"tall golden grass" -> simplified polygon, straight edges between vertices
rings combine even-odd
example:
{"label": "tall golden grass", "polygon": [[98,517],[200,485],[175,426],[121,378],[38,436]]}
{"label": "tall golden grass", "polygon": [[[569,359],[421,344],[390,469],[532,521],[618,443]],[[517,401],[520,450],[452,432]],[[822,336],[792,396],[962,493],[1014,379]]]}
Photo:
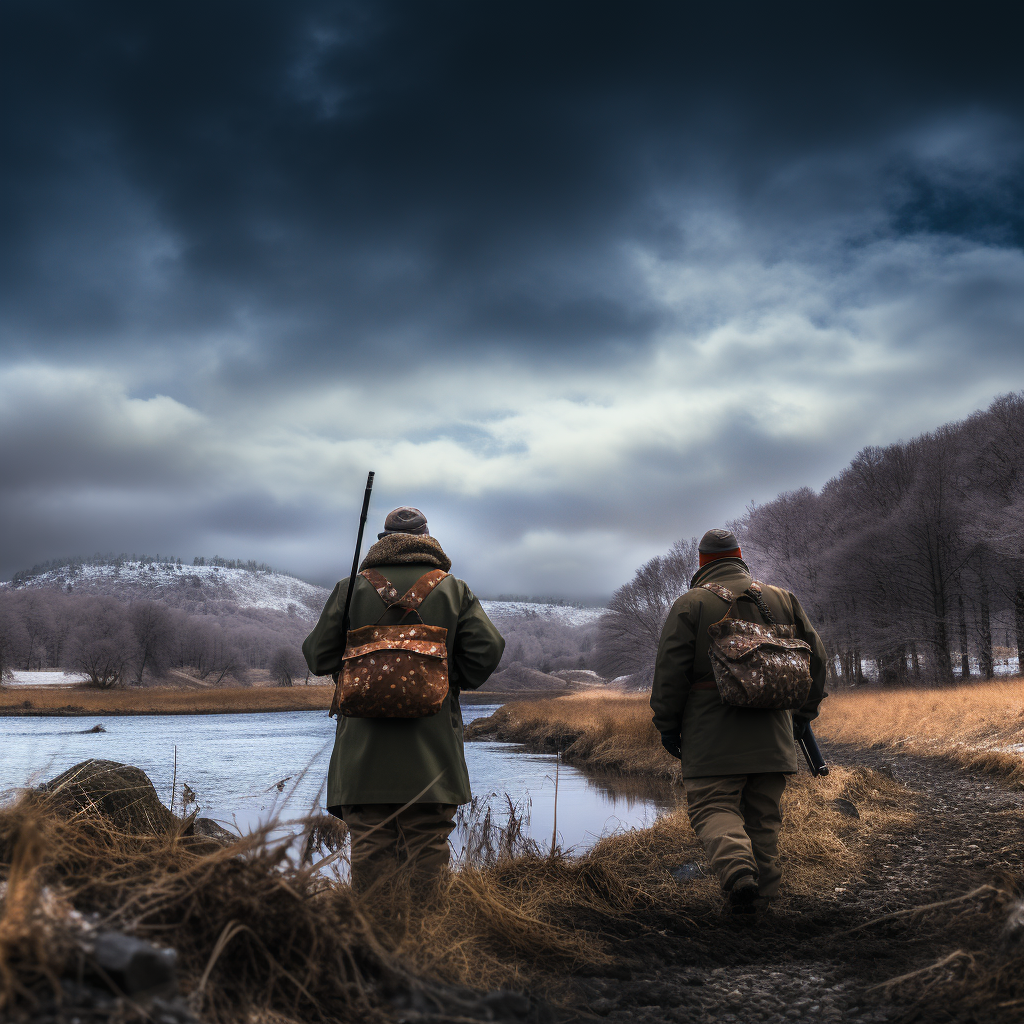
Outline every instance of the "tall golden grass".
{"label": "tall golden grass", "polygon": [[1024,678],[1020,677],[976,682],[953,687],[888,690],[878,689],[840,693],[825,701],[816,731],[824,739],[870,746],[892,747],[925,755],[941,756],[967,767],[977,768],[1018,780],[1024,780]]}
{"label": "tall golden grass", "polygon": [[652,725],[650,708],[646,696],[589,692],[583,694],[536,701],[516,701],[503,706],[488,718],[471,723],[467,730],[468,739],[492,733],[502,740],[528,744],[538,749],[560,750],[568,762],[602,770],[672,779],[677,775],[676,762],[662,748],[659,735]]}
{"label": "tall golden grass", "polygon": [[[1024,679],[1017,677],[952,687],[844,692],[827,697],[813,726],[820,739],[870,746],[892,747],[927,755],[937,755],[1015,779],[1024,779]],[[505,740],[529,744],[537,748],[563,751],[567,761],[587,767],[673,779],[678,763],[663,751],[657,731],[653,728],[647,696],[590,693],[534,702],[516,702],[503,706],[492,717],[472,723],[466,734],[471,738],[491,733]]]}

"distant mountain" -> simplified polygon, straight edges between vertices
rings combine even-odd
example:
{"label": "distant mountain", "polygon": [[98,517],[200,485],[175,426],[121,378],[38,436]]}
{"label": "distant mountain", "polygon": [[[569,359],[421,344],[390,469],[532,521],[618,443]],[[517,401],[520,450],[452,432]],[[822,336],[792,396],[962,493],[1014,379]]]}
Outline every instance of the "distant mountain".
{"label": "distant mountain", "polygon": [[57,567],[34,575],[19,574],[16,583],[0,585],[19,589],[41,587],[80,593],[93,593],[113,596],[123,600],[142,599],[161,600],[172,606],[201,611],[203,605],[214,602],[235,604],[238,608],[258,608],[290,613],[311,621],[316,620],[329,595],[328,590],[285,574],[259,569],[232,568],[213,565],[181,565],[169,562],[124,561],[113,564],[74,564]]}
{"label": "distant mountain", "polygon": [[556,621],[569,626],[584,626],[596,622],[607,610],[599,607],[584,607],[573,605],[522,601],[492,600],[482,600],[481,603],[491,619],[503,618],[534,617]]}
{"label": "distant mountain", "polygon": [[[286,574],[263,569],[238,568],[212,565],[184,565],[168,562],[126,560],[103,564],[75,562],[38,572],[17,574],[14,583],[0,585],[17,589],[39,587],[75,592],[110,595],[124,600],[143,599],[161,600],[172,606],[201,612],[203,604],[218,602],[234,603],[239,608],[258,608],[290,613],[311,621],[317,619],[331,591]],[[483,600],[482,605],[492,619],[526,618],[559,623],[568,626],[586,626],[596,621],[606,609],[516,600]]]}

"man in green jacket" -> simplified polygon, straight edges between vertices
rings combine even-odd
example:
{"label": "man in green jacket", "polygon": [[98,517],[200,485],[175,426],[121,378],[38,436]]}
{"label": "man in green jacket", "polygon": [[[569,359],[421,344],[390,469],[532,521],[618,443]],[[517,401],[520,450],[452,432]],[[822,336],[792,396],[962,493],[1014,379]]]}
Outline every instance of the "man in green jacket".
{"label": "man in green jacket", "polygon": [[[417,611],[424,623],[447,628],[449,692],[439,713],[415,719],[339,717],[328,777],[327,810],[346,821],[352,839],[352,883],[361,889],[400,863],[407,863],[419,879],[433,876],[447,868],[449,860],[448,840],[458,806],[472,799],[464,753],[459,691],[478,688],[498,666],[505,642],[466,583],[448,574],[427,596]],[[417,508],[398,508],[387,516],[385,528],[364,558],[359,571],[374,567],[401,595],[432,569],[450,570],[451,562],[436,539],[429,535],[426,519]],[[303,655],[312,674],[338,676],[345,644],[340,624],[350,579],[337,583],[315,627],[303,643]],[[357,575],[350,610],[350,629],[378,622],[386,610],[385,601],[364,576]]]}
{"label": "man in green jacket", "polygon": [[651,699],[655,722],[667,750],[680,760],[690,819],[735,914],[749,914],[777,895],[782,877],[778,854],[778,836],[782,821],[780,803],[788,775],[797,770],[793,723],[814,720],[824,693],[827,653],[795,595],[762,583],[761,597],[777,623],[796,625],[796,637],[810,644],[812,685],[806,703],[796,712],[735,707],[721,702],[710,661],[708,627],[726,616],[727,600],[702,587],[706,583],[718,584],[737,597],[732,614],[737,618],[767,625],[748,589],[753,581],[734,534],[718,528],[705,534],[698,547],[700,568],[691,581],[691,589],[673,603],[661,635]]}

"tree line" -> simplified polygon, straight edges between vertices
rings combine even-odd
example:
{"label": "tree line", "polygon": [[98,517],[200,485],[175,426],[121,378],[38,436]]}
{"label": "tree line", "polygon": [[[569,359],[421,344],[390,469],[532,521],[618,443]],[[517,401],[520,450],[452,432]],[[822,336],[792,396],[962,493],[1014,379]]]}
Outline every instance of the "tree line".
{"label": "tree line", "polygon": [[[817,626],[828,651],[831,685],[950,683],[973,676],[993,677],[999,654],[1019,653],[1024,636],[1024,391],[999,397],[988,409],[908,441],[866,448],[819,492],[805,487],[749,509],[732,524],[755,577],[795,592]],[[603,675],[628,675],[637,686],[650,685],[659,633],[671,603],[687,589],[698,563],[695,538],[642,565],[633,579],[616,591],[599,626],[593,664]]]}
{"label": "tree line", "polygon": [[162,680],[172,668],[217,685],[229,678],[245,684],[252,669],[268,669],[278,682],[287,686],[307,672],[299,649],[309,624],[294,615],[263,609],[241,609],[228,602],[211,603],[212,613],[198,614],[154,600],[123,601],[112,596],[68,593],[57,589],[37,587],[0,591],[0,682],[10,678],[14,670],[60,669],[87,676],[92,685],[104,688]]}

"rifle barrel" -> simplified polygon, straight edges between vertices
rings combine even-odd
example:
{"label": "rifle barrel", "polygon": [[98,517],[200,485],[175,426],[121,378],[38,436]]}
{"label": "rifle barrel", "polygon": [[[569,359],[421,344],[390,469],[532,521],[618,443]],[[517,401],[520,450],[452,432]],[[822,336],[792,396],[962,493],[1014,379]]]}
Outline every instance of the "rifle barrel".
{"label": "rifle barrel", "polygon": [[802,728],[794,728],[795,736],[813,777],[829,775],[829,769],[818,745],[812,729],[809,723],[805,723]]}
{"label": "rifle barrel", "polygon": [[[372,470],[368,474],[362,505],[358,529],[357,538],[348,588],[346,595],[341,625],[343,646],[342,653],[343,659],[347,643],[350,624],[350,609],[355,577],[357,574],[365,525],[368,514],[368,508],[375,474]],[[338,694],[336,689],[335,701],[329,713],[329,717],[333,717],[338,699]]]}

